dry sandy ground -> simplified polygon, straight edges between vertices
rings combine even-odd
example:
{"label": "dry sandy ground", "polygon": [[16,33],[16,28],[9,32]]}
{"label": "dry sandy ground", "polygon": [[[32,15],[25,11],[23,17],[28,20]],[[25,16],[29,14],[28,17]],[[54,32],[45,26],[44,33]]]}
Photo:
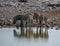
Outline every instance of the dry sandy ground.
{"label": "dry sandy ground", "polygon": [[[40,11],[41,10],[41,7],[40,4],[38,5],[38,4],[35,5],[35,4],[29,4],[29,3],[13,3],[13,2],[10,3],[9,4],[7,3],[6,5],[4,2],[3,4],[0,4],[0,19],[8,20],[11,19],[11,22],[14,16],[16,16],[16,15],[26,15],[27,13],[28,15],[32,13],[33,16],[33,13],[35,13],[35,12],[38,13],[39,15],[43,15],[49,18],[52,20],[55,16],[56,18],[60,18],[60,10],[47,10],[47,11]],[[6,21],[7,23],[8,21]],[[53,17],[53,18],[52,17]],[[52,18],[52,19],[51,18]],[[58,20],[58,19],[57,20]],[[60,22],[60,21],[59,21]]]}

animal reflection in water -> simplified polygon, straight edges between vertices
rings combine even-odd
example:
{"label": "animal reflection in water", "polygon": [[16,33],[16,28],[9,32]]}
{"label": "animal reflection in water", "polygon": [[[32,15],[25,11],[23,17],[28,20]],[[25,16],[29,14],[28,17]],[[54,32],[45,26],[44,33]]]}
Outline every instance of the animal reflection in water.
{"label": "animal reflection in water", "polygon": [[[29,25],[27,24],[31,25],[31,16],[25,17],[27,16],[20,15],[16,16],[15,16],[14,19],[13,23],[15,24],[17,20],[20,20],[21,21],[20,26],[21,31],[20,29],[21,33],[19,35],[15,29],[14,30],[14,36],[19,37],[20,37],[33,38],[38,38],[39,37],[44,38],[48,38],[48,29],[46,25],[45,26],[45,30],[43,30],[42,19],[44,18],[41,16],[39,17],[40,21],[39,19],[39,27],[38,26],[37,24],[36,32],[35,34],[31,26],[29,26],[29,29],[27,25]],[[23,20],[26,20],[26,26],[24,27]],[[26,28],[26,32],[24,28],[27,27]],[[28,19],[29,23],[27,21]],[[37,29],[39,28],[39,30]],[[46,20],[45,19],[45,21],[46,21]],[[37,20],[37,22],[38,22],[38,21]]]}
{"label": "animal reflection in water", "polygon": [[[49,37],[48,34],[48,29],[42,30],[44,29],[41,29],[41,33],[37,32],[37,31],[36,29],[36,34],[34,30],[29,28],[29,29],[26,30],[28,31],[25,31],[19,34],[14,28],[14,32],[13,32],[15,37],[21,37],[32,38],[40,38],[38,37],[43,38],[48,38]],[[24,29],[26,27],[22,27],[24,31]],[[24,34],[24,35],[21,34],[25,33]],[[21,28],[20,27],[20,29],[21,29]]]}

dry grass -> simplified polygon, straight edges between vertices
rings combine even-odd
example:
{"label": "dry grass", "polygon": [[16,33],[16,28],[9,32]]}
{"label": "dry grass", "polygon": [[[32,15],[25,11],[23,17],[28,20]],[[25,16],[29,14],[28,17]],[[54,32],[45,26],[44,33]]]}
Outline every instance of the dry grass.
{"label": "dry grass", "polygon": [[54,11],[50,11],[40,12],[42,14],[50,16],[58,16],[59,15],[60,17],[60,10],[52,10]]}

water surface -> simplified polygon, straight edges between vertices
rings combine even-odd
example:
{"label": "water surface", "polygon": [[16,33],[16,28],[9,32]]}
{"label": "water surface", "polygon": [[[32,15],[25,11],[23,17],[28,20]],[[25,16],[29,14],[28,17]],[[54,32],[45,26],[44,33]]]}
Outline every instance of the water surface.
{"label": "water surface", "polygon": [[[14,35],[13,30],[16,29],[18,33],[20,30],[21,29],[11,28],[13,27],[9,28],[0,28],[0,46],[60,46],[60,30],[56,30],[55,28],[51,29],[49,27],[48,32],[49,36],[48,39],[40,38],[29,38],[31,39],[27,38],[22,38],[14,37]],[[36,29],[35,27],[34,30]]]}

